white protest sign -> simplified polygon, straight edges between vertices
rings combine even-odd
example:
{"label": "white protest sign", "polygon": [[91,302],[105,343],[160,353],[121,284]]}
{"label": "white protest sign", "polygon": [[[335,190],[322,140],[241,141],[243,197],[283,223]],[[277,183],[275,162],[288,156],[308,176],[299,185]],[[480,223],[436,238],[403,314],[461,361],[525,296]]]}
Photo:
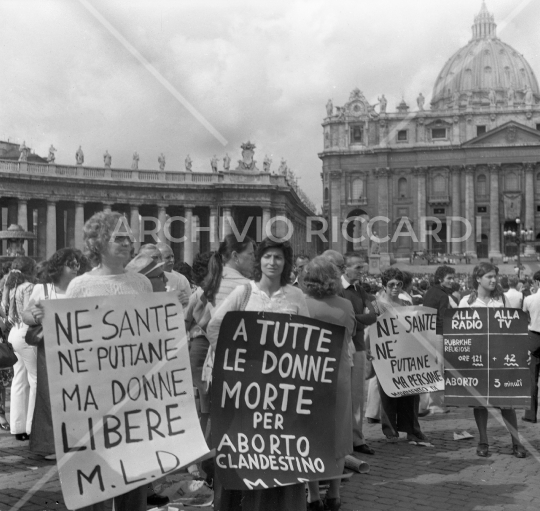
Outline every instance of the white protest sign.
{"label": "white protest sign", "polygon": [[443,359],[442,354],[437,355],[436,347],[437,343],[436,332],[436,309],[417,306],[392,308],[377,318],[377,322],[370,326],[369,332],[373,365],[380,383],[384,391],[388,396],[395,397],[425,393],[444,389],[443,368]]}
{"label": "white protest sign", "polygon": [[78,299],[44,301],[45,311],[44,332],[56,451],[63,495],[68,509],[80,508],[119,495],[150,482],[207,454],[208,448],[203,437],[196,413],[183,312],[175,293],[154,293],[141,295],[108,296]]}

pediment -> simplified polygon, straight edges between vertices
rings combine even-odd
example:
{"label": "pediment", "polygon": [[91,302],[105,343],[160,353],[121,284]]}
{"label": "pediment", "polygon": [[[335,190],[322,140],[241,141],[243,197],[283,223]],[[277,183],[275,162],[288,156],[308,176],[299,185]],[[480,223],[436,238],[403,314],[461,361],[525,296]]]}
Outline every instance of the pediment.
{"label": "pediment", "polygon": [[479,147],[502,146],[523,146],[540,145],[540,131],[534,129],[514,121],[510,121],[498,127],[470,140],[463,144],[463,147]]}

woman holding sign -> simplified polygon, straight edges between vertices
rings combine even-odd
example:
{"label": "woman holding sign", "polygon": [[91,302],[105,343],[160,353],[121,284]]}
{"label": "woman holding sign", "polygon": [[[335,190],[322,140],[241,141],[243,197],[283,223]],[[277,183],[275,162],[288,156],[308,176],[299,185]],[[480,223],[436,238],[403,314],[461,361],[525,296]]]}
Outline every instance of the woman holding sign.
{"label": "woman holding sign", "polygon": [[[210,345],[214,350],[217,343],[221,324],[225,315],[230,311],[256,311],[282,313],[309,316],[309,312],[303,292],[289,283],[293,262],[293,252],[289,241],[265,238],[257,248],[254,274],[255,280],[246,285],[238,286],[222,304],[218,307],[209,323],[206,332]],[[285,486],[262,490],[242,491],[241,511],[273,511],[277,510],[292,511],[305,509],[305,488],[303,484]],[[238,511],[238,507],[229,507],[222,501],[220,511]]]}
{"label": "woman holding sign", "polygon": [[[495,307],[506,307],[505,298],[500,287],[497,284],[499,268],[491,263],[483,262],[474,268],[472,275],[472,282],[473,290],[471,294],[462,298],[459,305],[460,308]],[[519,439],[517,419],[515,409],[501,408],[501,414],[512,439],[512,451],[514,456],[518,458],[526,458],[526,451]],[[474,407],[474,416],[479,432],[480,439],[477,449],[477,455],[481,457],[489,457],[489,445],[487,433],[488,411],[486,407]]]}
{"label": "woman holding sign", "polygon": [[[96,296],[123,295],[132,295],[146,293],[152,293],[152,286],[148,278],[139,273],[126,271],[124,267],[129,261],[131,256],[132,242],[130,236],[120,235],[113,237],[114,232],[122,217],[118,212],[110,213],[100,212],[91,217],[84,226],[84,234],[85,254],[95,269],[72,280],[66,292],[66,298],[76,298]],[[146,511],[146,484],[114,498],[115,511]],[[80,511],[103,511],[110,508],[110,502],[105,501],[78,509]]]}
{"label": "woman holding sign", "polygon": [[[58,251],[47,261],[47,279],[50,283],[39,284],[35,285],[27,307],[22,314],[23,322],[30,326],[41,324],[44,315],[41,300],[50,299],[62,299],[66,297],[66,291],[69,284],[79,273],[86,271],[87,261],[79,250],[67,248]],[[42,336],[38,345],[32,343],[37,349],[37,391],[30,445],[30,450],[44,455],[47,460],[56,460],[53,428],[45,352],[44,341]]]}
{"label": "woman holding sign", "polygon": [[[407,432],[407,440],[418,442],[428,442],[427,438],[421,431],[417,415],[420,398],[418,394],[398,397],[392,397],[387,395],[379,383],[381,402],[381,419],[382,429],[388,442],[394,443],[398,441],[400,431]],[[402,271],[396,268],[390,268],[381,273],[381,279],[383,290],[373,305],[378,315],[382,315],[387,311],[397,307],[409,306],[412,304],[399,298],[403,287],[404,277]]]}
{"label": "woman holding sign", "polygon": [[[339,364],[336,400],[335,427],[335,455],[339,473],[342,474],[345,464],[345,456],[353,452],[352,417],[351,373],[353,359],[354,347],[352,340],[356,327],[356,319],[353,307],[350,301],[337,295],[341,286],[340,282],[341,276],[336,266],[323,257],[316,257],[304,268],[303,279],[303,288],[308,296],[306,300],[310,316],[317,319],[345,327],[346,331]],[[309,482],[308,509],[320,511],[327,509],[337,511],[341,505],[339,489],[341,478],[331,480],[325,500],[326,509],[320,499],[318,481]]]}

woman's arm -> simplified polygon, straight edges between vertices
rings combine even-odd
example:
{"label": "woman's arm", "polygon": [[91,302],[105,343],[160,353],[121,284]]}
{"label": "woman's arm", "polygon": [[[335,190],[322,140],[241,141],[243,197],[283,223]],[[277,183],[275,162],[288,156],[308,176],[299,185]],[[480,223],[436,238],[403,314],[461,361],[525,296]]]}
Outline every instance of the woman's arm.
{"label": "woman's arm", "polygon": [[40,300],[45,296],[42,292],[44,285],[35,285],[29,300],[28,304],[21,314],[22,321],[26,324],[30,326],[38,324],[42,322],[44,316],[44,312],[42,307],[40,304]]}
{"label": "woman's arm", "polygon": [[245,291],[245,286],[239,286],[232,291],[232,292],[221,304],[220,306],[215,309],[209,322],[206,328],[207,339],[209,340],[211,346],[214,351],[217,344],[220,329],[223,319],[227,312],[240,310],[241,301]]}

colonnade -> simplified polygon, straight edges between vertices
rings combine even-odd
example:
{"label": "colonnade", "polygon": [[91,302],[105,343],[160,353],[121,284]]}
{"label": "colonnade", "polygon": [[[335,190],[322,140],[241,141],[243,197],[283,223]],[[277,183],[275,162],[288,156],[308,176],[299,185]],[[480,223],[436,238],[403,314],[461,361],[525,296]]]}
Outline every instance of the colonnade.
{"label": "colonnade", "polygon": [[[197,253],[216,249],[225,235],[234,233],[241,237],[245,234],[259,241],[269,232],[278,237],[285,236],[292,225],[294,233],[290,239],[295,253],[305,252],[314,255],[315,246],[308,244],[305,238],[305,221],[293,217],[284,206],[273,207],[267,206],[247,207],[228,205],[198,206],[194,204],[166,204],[138,205],[107,202],[83,202],[47,200],[24,198],[19,199],[5,197],[0,199],[1,227],[5,229],[15,223],[36,234],[38,239],[29,241],[26,248],[26,254],[44,259],[49,257],[60,248],[66,247],[83,248],[83,229],[85,221],[98,211],[117,211],[123,214],[135,238],[134,247],[137,252],[141,244],[159,241],[170,244],[177,259],[191,264]],[[272,218],[278,216],[288,218],[289,227],[285,222]],[[5,240],[1,248],[3,254],[7,253]]]}

